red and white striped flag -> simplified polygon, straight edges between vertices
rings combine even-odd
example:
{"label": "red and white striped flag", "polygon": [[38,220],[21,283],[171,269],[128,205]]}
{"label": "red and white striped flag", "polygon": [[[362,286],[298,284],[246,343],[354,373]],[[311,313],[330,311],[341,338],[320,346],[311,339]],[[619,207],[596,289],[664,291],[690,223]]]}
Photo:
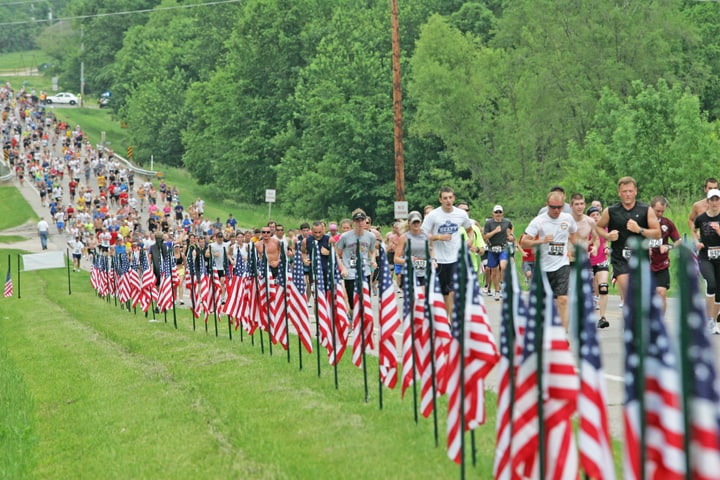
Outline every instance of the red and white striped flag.
{"label": "red and white striped flag", "polygon": [[690,301],[687,318],[684,320],[688,330],[689,343],[687,349],[687,355],[690,366],[687,372],[691,377],[684,383],[690,386],[687,398],[690,417],[690,463],[691,467],[690,478],[701,480],[717,479],[720,471],[720,395],[717,388],[717,375],[713,353],[713,345],[709,338],[704,319],[706,310],[705,299],[699,290],[698,277],[695,262],[692,258],[692,251],[686,248],[681,248],[679,258],[681,267],[679,284],[687,290]]}
{"label": "red and white striped flag", "polygon": [[395,333],[399,327],[400,321],[394,285],[391,275],[385,251],[381,246],[380,251],[380,282],[379,341],[379,358],[380,380],[389,388],[393,388],[397,382],[397,349],[394,337]]}
{"label": "red and white striped flag", "polygon": [[167,255],[160,258],[161,266],[161,274],[157,306],[160,311],[163,312],[167,311],[173,308],[173,300],[172,277],[170,261],[170,256]]}
{"label": "red and white striped flag", "polygon": [[432,315],[433,334],[434,338],[430,339],[433,343],[434,356],[436,383],[436,395],[440,396],[446,392],[448,377],[448,366],[447,366],[451,340],[451,336],[448,316],[436,269],[434,267],[429,270],[431,272],[427,288],[429,299],[430,308]]}
{"label": "red and white striped flag", "polygon": [[373,318],[372,305],[369,286],[367,281],[362,274],[362,268],[358,261],[357,274],[360,276],[355,279],[355,289],[353,303],[353,331],[352,360],[356,366],[362,367],[362,354],[374,348],[373,335]]}
{"label": "red and white striped flag", "polygon": [[[670,480],[685,479],[684,432],[681,407],[681,384],[677,368],[677,360],[663,322],[660,301],[653,284],[647,255],[632,255],[630,261],[630,271],[624,309],[625,330],[624,334],[626,351],[625,372],[626,399],[624,411],[625,437],[624,478],[634,480],[642,479],[641,468],[646,469],[644,478]],[[640,360],[636,344],[638,338],[648,337],[643,342],[645,348],[644,373],[639,370]],[[645,427],[645,460],[641,461],[641,426],[644,420]],[[645,419],[641,418],[640,395],[644,395]],[[640,329],[646,329],[646,335],[640,334]]]}
{"label": "red and white striped flag", "polygon": [[13,282],[12,280],[10,267],[8,267],[6,278],[6,281],[4,287],[4,298],[8,298],[13,296]]}
{"label": "red and white striped flag", "polygon": [[270,283],[270,300],[271,316],[270,320],[272,328],[272,332],[271,339],[275,345],[279,343],[286,351],[288,349],[285,309],[285,297],[283,293],[286,289],[279,282],[284,280],[284,277],[281,273],[276,280],[268,268],[268,276]]}
{"label": "red and white striped flag", "polygon": [[590,478],[615,479],[615,474],[608,415],[606,386],[601,361],[597,330],[597,319],[593,302],[592,279],[589,258],[586,252],[578,249],[577,253],[575,270],[570,286],[570,325],[576,326],[580,332],[578,345],[580,368],[580,389],[578,400],[579,426],[579,450],[581,467]]}
{"label": "red and white striped flag", "polygon": [[286,283],[288,291],[288,311],[289,319],[307,352],[312,354],[312,343],[311,330],[307,300],[303,283],[303,290],[299,290],[294,280],[295,276],[299,275],[301,279],[304,275],[302,262],[298,255],[293,261],[293,268],[291,269],[286,267]]}
{"label": "red and white striped flag", "polygon": [[339,267],[335,261],[335,251],[333,246],[331,247],[330,267],[334,273],[330,280],[334,282],[333,288],[334,290],[334,302],[331,303],[332,308],[331,317],[333,318],[335,331],[335,342],[333,348],[333,352],[329,359],[330,364],[334,365],[340,362],[347,347],[349,326],[347,301],[342,278],[340,274]]}
{"label": "red and white striped flag", "polygon": [[462,292],[458,279],[458,271],[454,276],[455,294],[451,330],[452,337],[448,362],[448,419],[447,423],[448,443],[448,457],[457,463],[461,463],[461,444],[464,431],[473,429],[485,422],[485,393],[484,382],[487,375],[498,361],[499,355],[482,297],[476,274],[469,259],[464,262],[460,261],[457,267],[465,269],[467,279]]}
{"label": "red and white striped flag", "polygon": [[527,318],[527,307],[522,298],[513,259],[511,259],[506,270],[505,278],[506,294],[503,301],[500,340],[500,359],[498,365],[498,402],[496,416],[496,445],[493,471],[495,480],[512,480],[517,477],[513,474],[511,460],[511,441],[514,435],[513,414],[515,399],[512,395],[517,376],[517,370],[522,353],[522,346],[520,341],[524,332],[524,324]]}

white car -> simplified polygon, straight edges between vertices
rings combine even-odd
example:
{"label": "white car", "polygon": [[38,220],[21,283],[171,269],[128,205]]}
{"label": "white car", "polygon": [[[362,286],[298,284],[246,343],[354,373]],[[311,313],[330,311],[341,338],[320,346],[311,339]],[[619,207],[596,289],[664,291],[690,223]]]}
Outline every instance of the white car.
{"label": "white car", "polygon": [[46,104],[51,104],[55,103],[62,104],[76,105],[79,101],[77,96],[71,93],[66,92],[62,92],[51,96],[46,97]]}

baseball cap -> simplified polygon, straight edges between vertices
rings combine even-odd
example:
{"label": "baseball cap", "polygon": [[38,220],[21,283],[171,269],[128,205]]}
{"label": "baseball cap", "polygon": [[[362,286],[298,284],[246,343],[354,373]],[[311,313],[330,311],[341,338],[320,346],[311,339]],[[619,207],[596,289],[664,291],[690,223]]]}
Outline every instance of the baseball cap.
{"label": "baseball cap", "polygon": [[409,214],[408,219],[408,223],[412,224],[413,223],[422,221],[422,215],[417,211],[411,211]]}
{"label": "baseball cap", "polygon": [[710,189],[707,194],[707,198],[709,199],[716,196],[719,197],[720,197],[720,190],[718,189]]}
{"label": "baseball cap", "polygon": [[594,206],[591,206],[587,211],[587,215],[591,215],[592,213],[596,213],[596,212],[600,213],[600,209]]}
{"label": "baseball cap", "polygon": [[352,220],[355,221],[360,220],[364,220],[367,218],[365,213],[361,211],[357,211],[352,217]]}
{"label": "baseball cap", "polygon": [[503,207],[500,205],[495,205],[493,209],[493,213],[498,212],[503,212]]}
{"label": "baseball cap", "polygon": [[329,230],[332,231],[334,231],[338,229],[338,228],[337,224],[333,223],[332,222],[329,226]]}

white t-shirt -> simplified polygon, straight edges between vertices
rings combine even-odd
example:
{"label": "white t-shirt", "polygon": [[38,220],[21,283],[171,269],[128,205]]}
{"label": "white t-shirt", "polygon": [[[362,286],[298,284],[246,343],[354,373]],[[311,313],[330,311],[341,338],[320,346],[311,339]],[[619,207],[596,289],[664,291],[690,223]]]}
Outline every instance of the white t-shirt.
{"label": "white t-shirt", "polygon": [[433,248],[434,256],[438,264],[448,264],[457,262],[459,257],[459,252],[462,240],[460,229],[462,228],[466,229],[471,227],[472,223],[465,211],[456,207],[450,212],[445,212],[442,207],[438,207],[429,213],[425,218],[422,225],[422,230],[426,232],[430,237],[441,234],[451,234],[452,238],[448,241],[442,241],[436,240],[432,242]]}
{"label": "white t-shirt", "polygon": [[534,218],[525,230],[525,234],[533,238],[537,237],[541,239],[549,235],[553,235],[553,240],[548,243],[540,243],[541,265],[542,272],[553,272],[565,265],[569,265],[568,246],[570,235],[577,232],[577,224],[571,215],[566,213],[561,213],[555,220],[546,213]]}

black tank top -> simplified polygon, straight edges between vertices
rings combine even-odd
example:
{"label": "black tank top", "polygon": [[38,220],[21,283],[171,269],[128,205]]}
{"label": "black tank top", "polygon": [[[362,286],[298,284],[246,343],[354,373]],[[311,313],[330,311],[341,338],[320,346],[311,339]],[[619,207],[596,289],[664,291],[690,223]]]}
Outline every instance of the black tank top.
{"label": "black tank top", "polygon": [[640,234],[631,232],[626,227],[627,222],[631,219],[635,220],[640,227],[645,228],[649,227],[647,220],[648,209],[648,205],[641,202],[636,202],[632,209],[628,210],[623,207],[622,202],[608,207],[609,218],[608,231],[618,230],[619,234],[618,239],[612,243],[611,261],[615,263],[626,261],[626,257],[623,256],[623,250],[625,249],[627,240],[632,237],[644,238]]}

